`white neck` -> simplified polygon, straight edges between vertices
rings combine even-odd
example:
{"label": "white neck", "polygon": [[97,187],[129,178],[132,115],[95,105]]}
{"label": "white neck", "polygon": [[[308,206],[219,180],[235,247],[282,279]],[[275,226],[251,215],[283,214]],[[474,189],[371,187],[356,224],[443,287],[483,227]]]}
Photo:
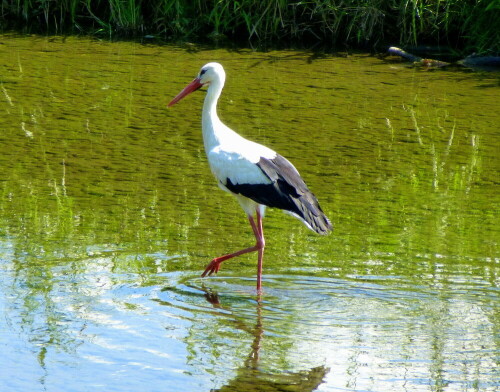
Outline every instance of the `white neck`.
{"label": "white neck", "polygon": [[[207,122],[211,122],[219,120],[217,114],[217,103],[222,91],[223,85],[224,84],[217,80],[212,82],[211,82],[207,91],[204,103],[202,115],[202,122],[204,126]],[[202,130],[205,131],[205,129]]]}
{"label": "white neck", "polygon": [[224,138],[230,136],[227,134],[233,134],[235,133],[222,123],[217,114],[217,103],[222,91],[224,84],[224,79],[214,79],[209,85],[204,102],[202,114],[202,128],[205,150],[207,152],[220,143]]}
{"label": "white neck", "polygon": [[210,153],[215,152],[216,156],[222,150],[230,154],[235,154],[239,157],[243,157],[248,161],[256,163],[263,157],[273,159],[276,157],[276,152],[266,147],[250,141],[244,138],[222,123],[217,114],[217,103],[222,91],[224,84],[225,74],[218,74],[219,77],[213,78],[208,88],[203,107],[202,116],[202,129],[205,151],[210,161]]}

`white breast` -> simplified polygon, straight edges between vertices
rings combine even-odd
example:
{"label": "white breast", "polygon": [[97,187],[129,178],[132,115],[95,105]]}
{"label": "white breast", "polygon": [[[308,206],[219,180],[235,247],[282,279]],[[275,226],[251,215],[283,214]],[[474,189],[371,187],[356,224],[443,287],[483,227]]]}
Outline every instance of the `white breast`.
{"label": "white breast", "polygon": [[249,141],[234,133],[235,137],[225,138],[223,143],[213,146],[207,153],[208,160],[212,171],[218,180],[224,184],[229,178],[233,184],[266,184],[272,182],[264,174],[256,164],[263,158],[272,159],[276,157],[276,152],[260,144]]}

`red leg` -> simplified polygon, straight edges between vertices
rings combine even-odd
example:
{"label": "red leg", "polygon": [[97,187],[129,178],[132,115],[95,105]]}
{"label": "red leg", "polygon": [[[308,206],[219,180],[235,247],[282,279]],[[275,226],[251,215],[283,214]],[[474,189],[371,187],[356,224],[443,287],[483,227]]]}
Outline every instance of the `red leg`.
{"label": "red leg", "polygon": [[[262,264],[262,257],[264,245],[264,239],[262,233],[262,219],[261,215],[257,212],[257,225],[255,222],[253,217],[251,216],[248,217],[250,223],[253,231],[256,238],[256,243],[253,247],[246,248],[236,252],[219,257],[213,259],[208,265],[205,270],[201,275],[202,277],[209,276],[214,273],[216,274],[219,270],[222,262],[231,258],[236,257],[250,252],[259,251],[259,256],[260,264]],[[258,271],[258,290],[260,290],[259,276],[260,276]],[[260,275],[261,273],[262,267],[260,267]]]}
{"label": "red leg", "polygon": [[263,232],[262,217],[257,210],[257,227],[259,238],[257,241],[261,245],[258,251],[258,258],[257,281],[257,290],[259,294],[261,293],[262,279],[263,261],[263,257],[265,245],[265,241]]}

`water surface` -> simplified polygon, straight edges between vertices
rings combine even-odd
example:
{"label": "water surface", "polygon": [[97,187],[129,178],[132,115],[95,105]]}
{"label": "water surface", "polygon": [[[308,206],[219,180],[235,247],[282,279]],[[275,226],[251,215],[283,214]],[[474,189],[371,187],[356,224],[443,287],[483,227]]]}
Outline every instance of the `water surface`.
{"label": "water surface", "polygon": [[[2,35],[0,47],[0,191],[0,301],[1,389],[7,391],[135,391],[496,391],[500,386],[499,245],[499,74],[456,69],[427,71],[361,54],[345,56],[294,51],[255,52],[185,46],[161,46],[74,38]],[[251,229],[235,200],[218,190],[206,164],[200,130],[200,113],[204,94],[201,90],[167,111],[166,104],[195,76],[201,66],[210,60],[223,63],[228,79],[219,105],[221,118],[242,135],[269,146],[294,162],[336,227],[329,237],[316,236],[295,219],[270,209],[265,220],[266,245],[263,297],[259,300],[255,292],[256,254],[226,262],[218,276],[202,280],[199,276],[211,258],[253,244]]]}

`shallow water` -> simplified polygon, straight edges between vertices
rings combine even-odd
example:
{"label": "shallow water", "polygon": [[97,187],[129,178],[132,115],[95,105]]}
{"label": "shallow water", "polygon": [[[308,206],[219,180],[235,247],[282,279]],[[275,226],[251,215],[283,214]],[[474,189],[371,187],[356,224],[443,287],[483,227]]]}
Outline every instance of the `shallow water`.
{"label": "shallow water", "polygon": [[[460,69],[427,71],[361,54],[345,57],[297,51],[253,52],[211,48],[145,45],[74,38],[2,35],[0,47],[0,166],[0,310],[0,344],[3,352],[0,379],[1,391],[127,391],[494,391],[500,388],[499,245],[499,75]],[[332,236],[320,237],[280,211],[268,210],[264,224],[267,241],[262,299],[255,294],[256,254],[226,262],[217,277],[198,277],[212,257],[253,244],[251,229],[236,202],[217,188],[206,164],[199,123],[204,92],[195,93],[167,111],[166,104],[193,78],[204,63],[216,60],[225,66],[228,78],[219,106],[220,118],[243,135],[272,147],[294,162],[336,227]]]}

